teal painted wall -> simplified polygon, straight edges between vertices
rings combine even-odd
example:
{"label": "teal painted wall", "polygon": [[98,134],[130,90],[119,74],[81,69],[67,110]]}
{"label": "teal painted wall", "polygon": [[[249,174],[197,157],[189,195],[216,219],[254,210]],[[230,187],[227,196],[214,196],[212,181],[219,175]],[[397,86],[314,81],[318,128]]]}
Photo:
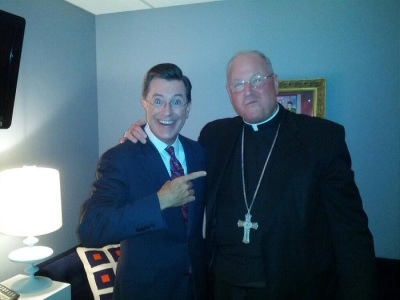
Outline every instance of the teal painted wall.
{"label": "teal painted wall", "polygon": [[294,79],[324,77],[327,82],[326,118],[344,125],[346,129],[346,137],[353,160],[353,166],[375,240],[377,255],[392,258],[400,258],[400,121],[400,2],[396,0],[352,0],[346,1],[302,0],[267,1],[263,0],[231,0],[211,3],[97,16],[96,21],[100,152],[114,145],[118,138],[133,120],[145,117],[139,102],[142,77],[148,68],[159,62],[173,62],[179,65],[193,82],[193,104],[190,116],[182,132],[195,140],[203,124],[213,119],[235,115],[225,90],[225,66],[231,55],[238,50],[255,48],[264,52],[271,58],[275,71],[281,79]]}
{"label": "teal painted wall", "polygon": [[[234,115],[225,90],[225,66],[228,60],[237,50],[254,48],[264,51],[272,60],[275,71],[281,79],[293,79],[323,77],[327,80],[326,118],[342,124],[346,127],[346,137],[353,160],[353,166],[375,240],[376,254],[382,257],[400,259],[400,124],[398,120],[400,113],[400,2],[393,0],[373,1],[284,0],[280,1],[248,0],[233,0],[168,8],[95,16],[61,0],[0,0],[0,9],[25,17],[27,22],[13,122],[11,129],[0,130],[0,170],[25,164],[33,164],[58,168],[61,174],[64,225],[59,231],[39,238],[40,243],[51,247],[58,253],[77,244],[76,229],[81,204],[88,195],[99,154],[117,143],[120,136],[133,120],[145,117],[139,101],[142,77],[148,68],[160,62],[174,62],[180,66],[193,82],[193,107],[183,133],[195,140],[203,125],[210,120]],[[23,271],[24,267],[8,261],[7,254],[21,245],[21,239],[0,234],[0,281]]]}
{"label": "teal painted wall", "polygon": [[[95,17],[63,1],[37,0],[33,1],[13,0],[0,0],[0,9],[23,17],[27,20],[15,103],[13,122],[10,128],[0,130],[0,170],[28,165],[57,168],[60,172],[63,215],[63,227],[56,232],[39,237],[39,245],[52,247],[56,254],[70,248],[78,243],[76,231],[81,203],[89,192],[88,187],[93,179],[94,166],[98,158],[98,143],[95,38]],[[21,238],[12,237],[0,234],[0,281],[19,273],[23,273],[27,265],[10,262],[7,257],[11,251],[23,246]],[[1,214],[7,213],[1,210]]]}

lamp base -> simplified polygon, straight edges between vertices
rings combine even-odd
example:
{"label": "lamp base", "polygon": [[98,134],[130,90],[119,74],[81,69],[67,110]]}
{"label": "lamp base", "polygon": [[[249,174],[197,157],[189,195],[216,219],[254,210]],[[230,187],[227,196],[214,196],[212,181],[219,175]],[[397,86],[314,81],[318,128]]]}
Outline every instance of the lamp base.
{"label": "lamp base", "polygon": [[52,280],[46,277],[37,276],[33,276],[33,274],[28,277],[29,278],[24,278],[19,280],[12,284],[11,288],[17,292],[22,294],[25,293],[32,293],[40,291],[45,289],[51,286],[52,284]]}
{"label": "lamp base", "polygon": [[43,246],[29,246],[27,247],[23,247],[15,250],[11,252],[8,256],[8,257],[11,261],[23,263],[33,263],[41,261],[49,257],[53,254],[53,250],[51,248]]}
{"label": "lamp base", "polygon": [[39,276],[35,278],[34,274],[40,269],[34,264],[52,255],[53,251],[51,248],[42,246],[28,246],[30,247],[25,247],[15,250],[9,254],[9,259],[12,261],[22,263],[27,263],[30,265],[24,270],[30,277],[21,279],[12,284],[12,289],[19,293],[31,293],[43,290],[51,286],[52,282],[49,278]]}

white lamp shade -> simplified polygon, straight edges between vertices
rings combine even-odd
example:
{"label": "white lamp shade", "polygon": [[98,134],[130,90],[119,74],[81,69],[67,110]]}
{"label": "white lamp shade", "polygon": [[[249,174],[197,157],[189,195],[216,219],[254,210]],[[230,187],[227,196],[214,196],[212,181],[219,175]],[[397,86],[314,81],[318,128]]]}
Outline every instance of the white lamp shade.
{"label": "white lamp shade", "polygon": [[42,235],[58,230],[62,225],[62,214],[61,203],[60,180],[59,172],[55,169],[32,166],[25,166],[21,168],[10,169],[0,172],[0,205],[2,213],[0,219],[0,232],[8,235],[25,237]]}

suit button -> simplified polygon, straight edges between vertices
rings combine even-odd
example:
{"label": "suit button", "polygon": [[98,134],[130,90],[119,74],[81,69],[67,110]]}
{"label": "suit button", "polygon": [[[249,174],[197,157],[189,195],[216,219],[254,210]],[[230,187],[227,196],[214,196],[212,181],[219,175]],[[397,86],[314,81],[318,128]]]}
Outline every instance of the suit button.
{"label": "suit button", "polygon": [[189,267],[189,271],[188,269],[184,274],[185,276],[189,276],[192,275],[192,269],[193,268]]}

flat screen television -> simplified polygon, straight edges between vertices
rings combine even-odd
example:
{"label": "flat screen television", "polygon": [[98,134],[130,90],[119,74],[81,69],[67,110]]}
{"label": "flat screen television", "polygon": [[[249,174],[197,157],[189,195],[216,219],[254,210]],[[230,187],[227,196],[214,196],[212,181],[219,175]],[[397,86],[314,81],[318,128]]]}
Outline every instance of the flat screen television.
{"label": "flat screen television", "polygon": [[0,10],[0,129],[6,129],[10,127],[12,120],[17,84],[24,35],[26,22],[24,18],[4,11]]}

